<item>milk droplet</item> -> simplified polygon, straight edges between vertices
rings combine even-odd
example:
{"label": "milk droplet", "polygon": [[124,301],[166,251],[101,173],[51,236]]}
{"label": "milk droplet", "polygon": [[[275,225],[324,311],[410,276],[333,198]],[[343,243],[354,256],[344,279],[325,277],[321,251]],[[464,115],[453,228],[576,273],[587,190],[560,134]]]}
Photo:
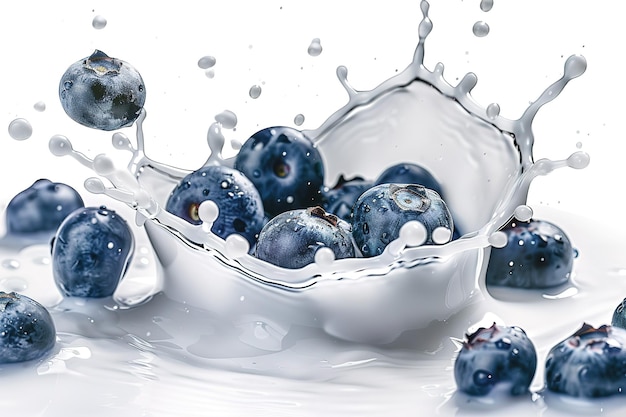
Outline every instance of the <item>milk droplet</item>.
{"label": "milk droplet", "polygon": [[98,15],[93,18],[92,23],[93,28],[100,30],[101,29],[105,28],[107,24],[107,19],[100,15]]}
{"label": "milk droplet", "polygon": [[322,49],[321,43],[319,38],[314,38],[311,42],[308,48],[308,54],[311,56],[318,56],[321,54],[323,47]]}
{"label": "milk droplet", "polygon": [[239,258],[247,254],[250,248],[249,242],[245,238],[240,235],[236,234],[230,234],[225,240],[225,248],[226,254],[234,259]]}
{"label": "milk droplet", "polygon": [[305,118],[304,115],[300,114],[297,114],[294,118],[294,124],[298,126],[301,126],[304,122]]}
{"label": "milk droplet", "polygon": [[484,37],[488,35],[490,30],[490,29],[487,23],[483,21],[477,21],[473,26],[473,32],[475,36],[480,37]]}
{"label": "milk droplet", "polygon": [[588,166],[589,162],[590,162],[590,158],[588,154],[582,151],[578,151],[568,157],[567,162],[568,166],[572,168],[578,169],[582,169]]}
{"label": "milk droplet", "polygon": [[95,156],[93,163],[94,171],[98,174],[104,176],[110,175],[115,171],[115,167],[112,160],[107,156],[103,154]]}
{"label": "milk droplet", "polygon": [[39,101],[33,105],[34,109],[39,112],[42,112],[46,110],[46,106],[45,102],[41,101]]}
{"label": "milk droplet", "polygon": [[207,78],[211,79],[215,77],[215,73],[213,69],[210,69],[206,71],[205,74]]}
{"label": "milk droplet", "polygon": [[118,132],[116,132],[112,137],[112,144],[116,149],[121,150],[128,150],[133,151],[133,148],[128,137],[122,133]]}
{"label": "milk droplet", "polygon": [[504,232],[500,231],[496,231],[498,232],[495,232],[489,236],[488,241],[493,247],[497,248],[501,248],[507,245],[508,240],[507,236]]}
{"label": "milk droplet", "polygon": [[102,194],[104,193],[106,189],[104,183],[98,178],[93,177],[89,178],[84,181],[84,185],[87,190],[88,191],[95,194]]}
{"label": "milk droplet", "polygon": [[520,221],[525,222],[529,221],[532,218],[533,212],[532,208],[526,205],[521,205],[515,208],[514,214],[515,218]]}
{"label": "milk droplet", "polygon": [[320,266],[327,266],[332,264],[335,259],[335,255],[331,248],[325,247],[321,247],[315,252],[314,259],[315,263]]}
{"label": "milk droplet", "polygon": [[499,104],[495,103],[492,103],[487,106],[486,113],[489,118],[493,120],[494,119],[500,114],[500,108]]}
{"label": "milk droplet", "polygon": [[208,69],[213,67],[216,63],[216,58],[212,56],[204,56],[198,60],[198,67],[202,69]]}
{"label": "milk droplet", "polygon": [[580,55],[571,55],[567,60],[565,64],[565,75],[571,78],[577,77],[581,75],[585,72],[587,65],[586,59]]}
{"label": "milk droplet", "polygon": [[427,237],[427,231],[425,227],[421,222],[417,221],[409,221],[400,228],[399,235],[400,240],[407,246],[420,246],[426,241]]}
{"label": "milk droplet", "polygon": [[31,124],[25,119],[21,118],[17,118],[10,122],[8,129],[9,134],[13,139],[18,140],[25,140],[31,137],[33,130]]}
{"label": "milk droplet", "polygon": [[253,85],[252,87],[251,85],[249,92],[249,96],[254,99],[256,99],[261,95],[262,89],[259,85]]}
{"label": "milk droplet", "polygon": [[493,0],[481,0],[480,7],[481,10],[485,12],[487,12],[491,10],[493,6]]}
{"label": "milk droplet", "polygon": [[576,144],[576,148],[581,149],[583,144],[581,143],[583,142],[577,142]]}
{"label": "milk droplet", "polygon": [[238,120],[236,115],[233,111],[226,110],[215,116],[216,122],[220,123],[224,128],[229,129],[233,129],[237,124]]}
{"label": "milk droplet", "polygon": [[0,280],[0,287],[6,292],[22,292],[28,289],[28,282],[22,278],[16,277],[8,277]]}
{"label": "milk droplet", "polygon": [[18,260],[14,259],[7,259],[3,261],[2,262],[2,267],[7,268],[5,269],[15,270],[20,268],[20,263]]}
{"label": "milk droplet", "polygon": [[438,227],[432,231],[432,238],[435,244],[444,244],[450,241],[452,235],[451,230],[445,227]]}
{"label": "milk droplet", "polygon": [[219,209],[216,203],[210,200],[205,200],[199,205],[198,210],[198,215],[203,223],[213,223],[218,217],[219,213]]}
{"label": "milk droplet", "polygon": [[71,154],[73,150],[71,143],[65,136],[59,135],[55,135],[50,139],[49,144],[49,149],[53,155],[58,156],[63,156]]}

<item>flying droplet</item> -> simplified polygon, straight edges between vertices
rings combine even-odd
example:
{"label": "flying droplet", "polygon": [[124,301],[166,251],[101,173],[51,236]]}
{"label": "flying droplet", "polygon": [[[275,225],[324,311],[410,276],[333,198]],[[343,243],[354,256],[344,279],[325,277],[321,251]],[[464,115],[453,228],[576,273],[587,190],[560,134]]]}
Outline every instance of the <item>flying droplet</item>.
{"label": "flying droplet", "polygon": [[105,28],[107,24],[107,19],[100,15],[98,15],[93,18],[92,24],[93,28],[100,30],[101,29]]}
{"label": "flying droplet", "polygon": [[294,124],[297,126],[301,126],[304,122],[305,118],[304,115],[300,114],[297,114],[294,118]]}
{"label": "flying droplet", "polygon": [[39,112],[42,112],[46,110],[46,106],[45,102],[41,101],[39,101],[33,105],[34,109]]}
{"label": "flying droplet", "polygon": [[508,241],[507,235],[503,232],[502,231],[498,231],[493,233],[493,234],[489,236],[488,241],[493,247],[498,248],[500,248],[505,247]]}
{"label": "flying droplet", "polygon": [[473,26],[473,32],[475,36],[480,37],[484,37],[488,35],[490,30],[490,29],[487,23],[483,21],[477,21]]}
{"label": "flying droplet", "polygon": [[252,85],[254,86],[250,87],[249,94],[251,98],[256,99],[261,95],[262,89],[259,85]]}
{"label": "flying droplet", "polygon": [[218,217],[219,213],[219,209],[216,203],[210,200],[205,200],[199,205],[198,210],[198,215],[202,222],[212,224]]}
{"label": "flying droplet", "polygon": [[319,38],[314,38],[311,42],[308,48],[308,54],[313,57],[318,56],[321,54],[323,49]]}
{"label": "flying droplet", "polygon": [[198,60],[198,67],[205,70],[213,67],[216,63],[216,58],[212,56],[204,56]]}
{"label": "flying droplet", "polygon": [[480,8],[483,12],[487,12],[491,10],[493,6],[494,1],[492,0],[481,0],[480,7]]}
{"label": "flying droplet", "polygon": [[25,119],[21,118],[17,118],[10,122],[8,129],[9,134],[13,139],[18,140],[25,140],[31,137],[33,130],[31,124]]}
{"label": "flying droplet", "polygon": [[245,238],[240,235],[236,234],[230,234],[225,240],[225,250],[227,255],[235,259],[239,258],[247,254],[250,248],[249,242]]}

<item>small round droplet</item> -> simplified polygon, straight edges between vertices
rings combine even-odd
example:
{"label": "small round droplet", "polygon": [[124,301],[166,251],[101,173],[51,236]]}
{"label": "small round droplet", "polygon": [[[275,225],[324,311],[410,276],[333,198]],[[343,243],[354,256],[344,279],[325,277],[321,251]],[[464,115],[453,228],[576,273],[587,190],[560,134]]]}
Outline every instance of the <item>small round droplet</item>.
{"label": "small round droplet", "polygon": [[253,85],[252,87],[251,85],[249,92],[249,96],[254,99],[256,99],[261,95],[262,89],[259,85]]}
{"label": "small round droplet", "polygon": [[296,126],[300,126],[304,123],[305,119],[304,115],[301,114],[297,114],[294,118],[294,123]]}
{"label": "small round droplet", "polygon": [[527,222],[528,221],[532,218],[533,212],[532,208],[526,205],[521,205],[517,207],[516,208],[514,212],[514,217],[518,220],[523,222]]}
{"label": "small round droplet", "polygon": [[216,63],[216,58],[212,56],[204,56],[198,60],[198,67],[202,69],[208,69],[213,67]]}
{"label": "small round droplet", "polygon": [[427,237],[427,231],[425,227],[421,222],[417,221],[408,221],[400,228],[399,235],[400,240],[407,246],[420,246],[426,241]]}
{"label": "small round droplet", "polygon": [[31,137],[33,130],[31,124],[25,119],[21,118],[17,118],[10,122],[8,129],[8,131],[11,137],[16,140],[25,140]]}
{"label": "small round droplet", "polygon": [[207,78],[212,79],[215,77],[215,71],[213,69],[209,69],[205,71],[205,74]]}
{"label": "small round droplet", "polygon": [[14,259],[7,259],[2,261],[2,267],[6,269],[12,270],[16,270],[20,268],[20,263],[18,260]]}
{"label": "small round droplet", "polygon": [[131,145],[130,141],[127,136],[122,133],[118,132],[117,132],[113,134],[112,139],[112,144],[116,149],[123,150],[133,150],[132,143]]}
{"label": "small round droplet", "polygon": [[98,30],[105,28],[107,24],[107,19],[100,15],[98,15],[93,18],[92,23],[93,28],[97,29]]}
{"label": "small round droplet", "polygon": [[49,141],[49,149],[53,155],[58,156],[63,156],[71,154],[73,150],[71,143],[67,137],[60,135],[54,135]]}
{"label": "small round droplet", "polygon": [[224,111],[215,116],[215,120],[223,126],[221,127],[228,129],[232,129],[236,126],[238,121],[235,113],[229,110],[224,110]]}
{"label": "small round droplet", "polygon": [[576,143],[576,148],[581,149],[583,145],[582,142],[580,142],[580,141]]}
{"label": "small round droplet", "polygon": [[587,61],[583,56],[579,55],[572,55],[566,60],[565,67],[565,75],[570,78],[575,78],[583,74],[587,67]]}
{"label": "small round droplet", "polygon": [[46,110],[46,106],[45,102],[41,101],[39,101],[33,105],[34,109],[39,112],[42,112]]}
{"label": "small round droplet", "polygon": [[480,8],[483,12],[487,12],[491,10],[493,6],[494,1],[492,0],[481,0],[480,7]]}
{"label": "small round droplet", "polygon": [[219,209],[216,203],[210,200],[205,200],[199,205],[198,210],[198,215],[200,219],[201,219],[203,223],[213,223],[218,217],[219,213]]}
{"label": "small round droplet", "polygon": [[494,120],[500,113],[500,108],[499,104],[495,103],[492,103],[487,106],[486,113],[489,119]]}
{"label": "small round droplet", "polygon": [[314,38],[311,42],[308,48],[308,54],[313,57],[318,56],[322,53],[322,49],[321,43],[319,38]]}
{"label": "small round droplet", "polygon": [[100,154],[95,157],[93,161],[93,167],[95,172],[99,175],[106,176],[111,174],[115,171],[115,167],[112,159],[107,156],[103,154]]}
{"label": "small round droplet", "polygon": [[106,189],[104,183],[98,178],[93,177],[89,178],[84,181],[84,185],[87,190],[88,191],[94,194],[102,194],[104,193]]}
{"label": "small round droplet", "polygon": [[230,234],[225,240],[225,250],[227,255],[232,258],[235,259],[239,258],[247,254],[250,248],[249,242],[243,237],[237,234]]}
{"label": "small round droplet", "polygon": [[483,21],[477,21],[473,26],[473,32],[475,36],[480,37],[484,37],[488,35],[490,30],[490,29],[487,23]]}
{"label": "small round droplet", "polygon": [[505,247],[508,241],[507,235],[503,232],[502,231],[498,231],[496,232],[495,232],[489,236],[488,241],[493,248],[501,248]]}
{"label": "small round droplet", "polygon": [[335,255],[331,248],[325,247],[321,247],[315,252],[314,259],[315,263],[320,266],[327,266],[331,264],[335,259]]}
{"label": "small round droplet", "polygon": [[437,227],[432,233],[432,238],[434,243],[439,244],[444,244],[450,241],[452,235],[451,230],[445,227]]}

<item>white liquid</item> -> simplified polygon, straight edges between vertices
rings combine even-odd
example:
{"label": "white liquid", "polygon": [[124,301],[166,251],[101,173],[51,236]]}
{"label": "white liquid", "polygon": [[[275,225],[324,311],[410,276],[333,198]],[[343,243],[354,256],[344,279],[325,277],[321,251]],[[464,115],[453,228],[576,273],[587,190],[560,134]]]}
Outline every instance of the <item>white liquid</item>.
{"label": "white liquid", "polygon": [[[583,253],[576,266],[578,275],[575,286],[556,294],[531,293],[520,299],[518,291],[498,294],[500,301],[491,299],[463,308],[424,339],[425,346],[415,346],[415,337],[405,335],[392,347],[376,347],[337,341],[314,327],[293,326],[287,330],[279,323],[261,320],[255,315],[233,324],[184,304],[169,301],[160,296],[144,305],[126,311],[68,303],[58,306],[72,311],[53,311],[59,330],[58,353],[37,367],[4,367],[0,385],[5,390],[0,403],[19,415],[80,415],[86,408],[94,415],[205,415],[208,409],[219,415],[258,415],[261,409],[273,415],[315,415],[340,413],[344,415],[405,415],[418,409],[426,415],[468,414],[479,401],[469,405],[455,393],[450,367],[454,349],[449,337],[460,337],[474,323],[492,319],[495,311],[502,322],[523,326],[539,348],[540,367],[549,347],[578,328],[582,320],[597,324],[605,323],[625,290],[618,280],[624,244],[614,245],[606,252],[588,243],[602,241],[614,230],[596,229],[576,217],[568,218],[561,213],[548,211],[548,215],[557,216]],[[60,301],[48,274],[48,249],[45,245],[26,249],[21,253],[4,252],[3,282],[26,289],[50,306]],[[132,305],[142,301],[134,296],[152,293],[159,268],[149,250],[137,260],[116,297]],[[546,410],[543,400],[524,399],[505,403],[507,415],[572,415],[551,399]],[[609,401],[587,406],[608,415],[624,413],[619,403]],[[556,305],[568,315],[548,327],[544,317],[553,315]],[[541,368],[533,385],[535,392],[541,388]],[[482,221],[479,214],[468,214],[468,223]],[[13,400],[34,391],[39,395],[17,402]],[[137,230],[145,250],[149,244],[141,229]],[[244,294],[234,297],[242,304],[251,300]],[[576,288],[584,297],[569,296]],[[613,291],[596,291],[609,285]],[[372,290],[368,292],[375,298],[380,292]],[[359,297],[367,293],[357,289]],[[322,260],[320,267],[329,266]],[[530,303],[533,314],[528,313]]]}

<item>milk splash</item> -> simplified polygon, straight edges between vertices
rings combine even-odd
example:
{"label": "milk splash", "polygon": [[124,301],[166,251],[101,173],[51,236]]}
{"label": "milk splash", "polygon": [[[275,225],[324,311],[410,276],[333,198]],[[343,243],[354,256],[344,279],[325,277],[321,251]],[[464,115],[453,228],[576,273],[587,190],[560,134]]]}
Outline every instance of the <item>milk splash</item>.
{"label": "milk splash", "polygon": [[[138,118],[136,146],[122,133],[113,134],[114,148],[132,153],[126,169],[117,169],[106,154],[91,158],[73,149],[69,139],[57,135],[50,140],[49,148],[57,156],[69,155],[94,171],[100,178],[89,178],[84,184],[91,193],[104,194],[136,209],[136,224],[144,226],[160,264],[160,287],[171,299],[206,310],[230,323],[263,323],[263,329],[279,340],[294,326],[320,327],[330,334],[346,340],[373,343],[389,343],[405,331],[424,327],[435,320],[444,320],[480,297],[490,246],[503,243],[497,230],[524,206],[532,179],[560,167],[584,168],[589,162],[588,155],[579,151],[560,161],[534,160],[532,122],[540,108],[557,97],[569,81],[585,72],[586,62],[582,56],[571,56],[566,62],[562,78],[551,84],[517,121],[500,117],[497,103],[484,108],[472,100],[471,93],[477,82],[477,76],[468,72],[455,87],[443,77],[444,67],[440,62],[431,72],[423,66],[426,40],[432,28],[427,1],[420,2],[423,18],[419,26],[419,40],[413,59],[406,69],[369,91],[357,91],[348,83],[348,69],[339,66],[336,73],[348,96],[348,103],[334,113],[319,128],[305,132],[319,149],[326,163],[326,179],[359,175],[372,179],[393,162],[416,162],[430,169],[442,184],[448,204],[464,237],[443,245],[414,247],[412,233],[403,233],[380,257],[333,260],[320,254],[315,263],[299,270],[287,270],[268,264],[248,255],[244,241],[235,235],[223,240],[209,232],[218,210],[210,201],[200,208],[202,225],[194,226],[162,209],[173,186],[190,171],[155,161],[145,155],[143,127],[146,111]],[[223,113],[209,129],[207,139],[211,153],[205,164],[233,165],[233,159],[221,156],[225,138],[222,130],[235,127]],[[359,157],[345,158],[356,150]],[[108,180],[112,186],[105,185],[101,178]]]}

